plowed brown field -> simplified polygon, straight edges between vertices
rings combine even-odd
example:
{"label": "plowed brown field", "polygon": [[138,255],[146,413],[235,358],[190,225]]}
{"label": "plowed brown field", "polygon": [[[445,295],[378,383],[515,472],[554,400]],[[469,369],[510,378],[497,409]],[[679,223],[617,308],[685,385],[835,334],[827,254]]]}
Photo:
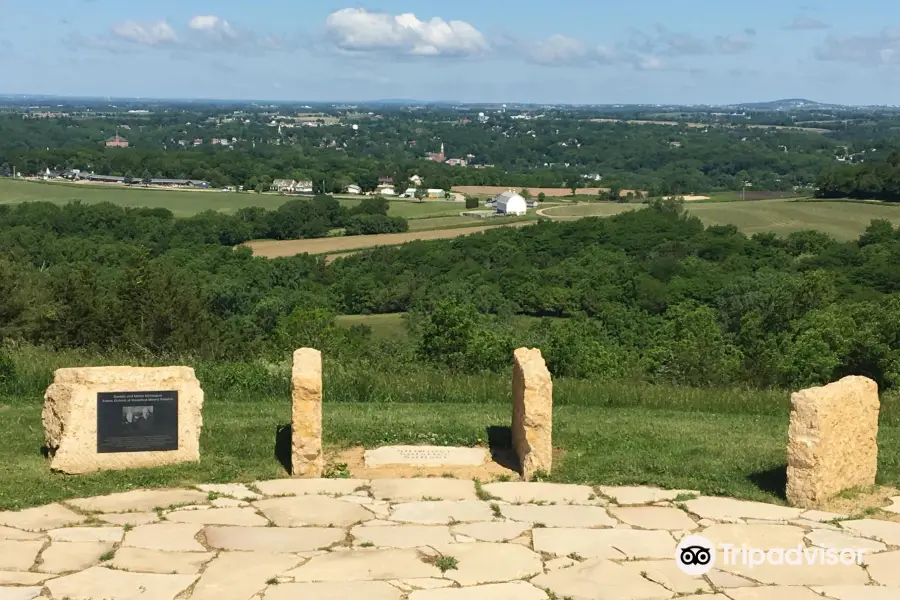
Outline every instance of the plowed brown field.
{"label": "plowed brown field", "polygon": [[502,225],[483,226],[389,234],[278,241],[269,240],[247,243],[255,255],[270,258],[294,256],[298,254],[326,254],[347,252],[364,248],[397,245],[412,241],[446,239],[480,232],[499,227],[520,226],[533,223],[533,220]]}

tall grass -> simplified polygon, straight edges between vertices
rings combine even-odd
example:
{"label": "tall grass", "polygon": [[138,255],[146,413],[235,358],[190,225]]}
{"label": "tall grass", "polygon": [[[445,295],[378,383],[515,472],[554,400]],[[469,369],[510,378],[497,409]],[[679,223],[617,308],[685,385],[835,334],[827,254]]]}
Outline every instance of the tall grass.
{"label": "tall grass", "polygon": [[[112,365],[157,366],[180,364],[194,367],[205,393],[206,402],[249,403],[265,402],[290,403],[290,359],[279,362],[203,362],[184,357],[149,357],[120,353],[101,355],[80,350],[54,352],[31,346],[16,346],[4,350],[12,364],[12,375],[4,378],[0,373],[0,395],[3,403],[14,405],[40,403],[56,369],[63,367]],[[324,394],[326,403],[381,404],[497,404],[509,406],[511,402],[511,368],[509,374],[457,374],[417,364],[396,364],[392,362],[354,361],[344,362],[324,358]],[[777,416],[788,416],[790,409],[790,392],[785,390],[752,390],[740,388],[692,388],[627,381],[600,381],[559,378],[554,381],[554,405],[559,406],[582,406],[614,408],[643,408],[651,410]],[[900,395],[887,394],[882,397],[882,423],[900,425]]]}

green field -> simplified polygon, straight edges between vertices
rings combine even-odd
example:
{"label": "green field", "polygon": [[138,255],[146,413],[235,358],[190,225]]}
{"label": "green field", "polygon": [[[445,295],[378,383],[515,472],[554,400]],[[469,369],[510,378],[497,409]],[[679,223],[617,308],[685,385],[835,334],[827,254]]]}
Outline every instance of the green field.
{"label": "green field", "polygon": [[[217,190],[179,190],[135,188],[112,185],[94,185],[16,180],[7,178],[0,178],[0,204],[15,204],[26,202],[46,201],[61,204],[76,200],[86,203],[110,202],[121,206],[134,207],[167,208],[177,216],[184,217],[211,210],[232,214],[242,207],[257,206],[273,211],[292,197],[275,194],[267,194],[224,192]],[[457,216],[465,209],[463,204],[443,201],[418,202],[394,199],[391,203],[390,215],[411,219],[448,216]],[[347,207],[358,205],[360,199],[342,197],[338,200]]]}
{"label": "green field", "polygon": [[357,315],[341,315],[337,317],[337,324],[344,327],[351,327],[354,325],[366,325],[371,327],[373,337],[380,339],[391,340],[405,338],[407,334],[406,325],[402,313],[395,313],[393,314]]}
{"label": "green field", "polygon": [[[710,225],[734,224],[748,235],[763,232],[772,232],[782,236],[798,230],[811,229],[822,231],[842,240],[856,239],[873,219],[889,219],[900,225],[900,206],[884,204],[846,201],[804,201],[775,199],[771,200],[719,202],[699,202],[686,204],[686,210]],[[608,216],[636,206],[600,203],[591,203],[545,210],[546,216],[553,218],[574,218],[590,216]]]}
{"label": "green field", "polygon": [[[561,379],[554,381],[554,446],[559,452],[554,458],[553,481],[608,485],[647,484],[782,503],[789,406],[788,392],[753,392],[737,390],[705,390],[621,383],[613,384]],[[289,476],[275,455],[277,426],[290,423],[291,409],[288,380],[277,380],[284,392],[266,396],[229,394],[201,377],[206,394],[200,462],[169,467],[69,476],[51,473],[42,454],[41,396],[0,400],[0,425],[7,441],[0,448],[0,510],[22,508],[68,498],[145,487],[168,487],[210,482],[243,482]],[[324,439],[327,451],[356,446],[373,447],[389,444],[485,445],[489,439],[488,427],[508,428],[510,417],[509,376],[447,376],[441,373],[411,372],[399,366],[395,373],[359,366],[352,370],[325,365]],[[879,481],[892,484],[900,482],[900,431],[894,402],[884,402],[879,437]]]}

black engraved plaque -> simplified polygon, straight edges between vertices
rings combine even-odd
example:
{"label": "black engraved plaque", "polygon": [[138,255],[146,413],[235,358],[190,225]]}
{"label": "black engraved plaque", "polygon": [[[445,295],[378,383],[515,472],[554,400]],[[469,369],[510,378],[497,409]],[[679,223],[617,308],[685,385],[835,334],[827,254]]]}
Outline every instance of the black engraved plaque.
{"label": "black engraved plaque", "polygon": [[173,451],[178,449],[178,391],[143,391],[141,392],[102,392],[97,394],[97,453],[105,453],[160,451]]}

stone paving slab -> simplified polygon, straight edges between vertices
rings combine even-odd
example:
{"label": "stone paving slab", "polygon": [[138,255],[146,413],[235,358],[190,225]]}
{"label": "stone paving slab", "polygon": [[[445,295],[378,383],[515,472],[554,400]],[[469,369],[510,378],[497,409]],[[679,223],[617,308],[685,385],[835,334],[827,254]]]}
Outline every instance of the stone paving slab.
{"label": "stone paving slab", "polygon": [[346,527],[360,522],[375,519],[374,513],[362,506],[346,502],[326,496],[318,495],[307,495],[304,496],[269,499],[255,502],[254,505],[270,520],[277,526],[282,527],[322,526],[327,527]]}
{"label": "stone paving slab", "polygon": [[679,509],[670,507],[642,506],[630,507],[611,508],[609,512],[614,517],[624,523],[643,529],[652,529],[682,531],[691,531],[699,526],[689,516]]}
{"label": "stone paving slab", "polygon": [[523,579],[543,573],[543,564],[540,556],[531,550],[520,545],[510,544],[477,542],[479,543],[435,545],[431,547],[443,556],[449,556],[458,560],[457,568],[444,573],[444,578],[452,580],[463,586],[470,586]]}
{"label": "stone paving slab", "polygon": [[133,513],[109,514],[104,514],[98,518],[107,523],[124,526],[137,526],[160,522],[160,517],[158,513],[154,512],[135,512]]}
{"label": "stone paving slab", "polygon": [[477,522],[452,526],[451,529],[454,534],[466,536],[475,540],[486,542],[504,542],[518,538],[523,534],[530,531],[531,527],[529,523],[508,522]]}
{"label": "stone paving slab", "polygon": [[372,581],[366,582],[356,581],[354,582],[293,583],[268,587],[264,595],[264,600],[298,600],[302,599],[317,600],[401,600],[402,592],[397,588],[388,583],[379,581]]}
{"label": "stone paving slab", "polygon": [[245,484],[203,484],[196,487],[203,492],[218,494],[231,497],[240,500],[252,500],[261,499],[263,495],[250,490]]}
{"label": "stone paving slab", "polygon": [[187,589],[198,578],[193,575],[131,573],[99,567],[94,567],[81,572],[51,580],[45,584],[54,598],[73,600],[136,600],[174,600],[175,596]]}
{"label": "stone paving slab", "polygon": [[[407,480],[284,480],[261,483],[260,493],[243,484],[212,484],[199,490],[140,490],[70,502],[101,511],[92,520],[61,503],[0,515],[0,600],[40,592],[39,597],[103,600],[281,600],[294,597],[391,600],[526,600],[551,597],[584,600],[784,599],[881,600],[900,597],[900,523],[871,519],[839,520],[841,515],[724,498],[701,497],[672,504],[676,492],[644,487],[603,489],[626,506],[608,502],[587,486],[510,482],[484,485],[483,491],[497,499],[477,500],[473,481],[437,478]],[[864,548],[864,565],[749,566],[720,564],[703,579],[682,574],[673,560],[678,539],[690,532],[720,543],[766,547]],[[167,504],[162,517],[147,508],[180,499],[189,503]]]}
{"label": "stone paving slab", "polygon": [[521,522],[540,523],[547,527],[593,528],[598,527],[614,527],[619,523],[610,516],[605,508],[594,506],[521,504],[523,505],[504,505],[500,507],[501,514],[506,518]]}
{"label": "stone paving slab", "polygon": [[0,570],[21,571],[28,571],[34,563],[44,544],[42,541],[0,541]]}
{"label": "stone paving slab", "polygon": [[415,478],[411,479],[390,479],[374,480],[370,483],[372,496],[376,499],[396,502],[415,501],[430,498],[441,500],[477,500],[474,483],[473,481],[444,478]]}
{"label": "stone paving slab", "polygon": [[674,557],[677,544],[669,532],[610,529],[567,529],[544,528],[532,530],[534,550],[560,556],[567,556],[574,553],[586,558],[624,559],[651,558],[667,559]]}
{"label": "stone paving slab", "polygon": [[40,558],[42,562],[37,566],[37,571],[45,573],[61,573],[84,570],[99,563],[102,556],[112,550],[114,545],[107,542],[54,542],[42,552]]}
{"label": "stone paving slab", "polygon": [[805,533],[803,529],[794,526],[784,525],[757,524],[753,525],[739,524],[717,524],[706,528],[698,534],[716,545],[727,543],[737,545],[746,544],[751,547],[767,550],[774,548],[794,548],[803,543]]}
{"label": "stone paving slab", "polygon": [[482,585],[477,587],[446,589],[415,591],[409,595],[409,600],[545,600],[549,597],[545,592],[527,582],[520,581],[506,583]]}
{"label": "stone paving slab", "polygon": [[860,520],[851,520],[840,522],[842,528],[850,532],[858,534],[859,536],[878,540],[893,546],[900,546],[900,523],[871,519],[864,519]]}
{"label": "stone paving slab", "polygon": [[121,527],[70,527],[59,529],[51,530],[47,533],[53,542],[102,542],[117,543],[121,541],[125,530]]}
{"label": "stone paving slab", "polygon": [[202,566],[214,558],[215,554],[211,552],[170,552],[140,548],[125,547],[117,550],[113,559],[104,565],[120,570],[149,573],[172,574],[196,574],[200,572]]}
{"label": "stone paving slab", "polygon": [[[900,551],[899,551],[864,556],[864,562],[868,565],[867,570],[872,579],[880,585],[890,586],[900,588]],[[900,591],[897,596],[900,597]]]}
{"label": "stone paving slab", "polygon": [[588,561],[577,566],[538,576],[531,580],[532,584],[542,589],[549,589],[558,598],[570,597],[574,600],[669,600],[674,594],[662,586],[652,582],[616,563],[601,559]]}
{"label": "stone paving slab", "polygon": [[777,586],[769,587],[735,588],[727,591],[727,596],[733,600],[822,600],[822,597],[811,590],[803,587]]}
{"label": "stone paving slab", "polygon": [[167,551],[205,552],[206,548],[194,539],[203,527],[199,524],[161,523],[139,526],[126,533],[123,544],[127,546]]}
{"label": "stone paving slab", "polygon": [[40,532],[76,524],[85,521],[85,517],[58,503],[17,511],[0,512],[0,525],[32,532]]}
{"label": "stone paving slab", "polygon": [[71,506],[87,512],[113,513],[136,512],[147,512],[179,505],[207,503],[209,494],[194,490],[170,489],[172,490],[137,490],[89,498],[72,500],[68,501]]}
{"label": "stone paving slab", "polygon": [[720,569],[742,576],[767,585],[780,585],[784,586],[797,585],[865,585],[869,580],[869,576],[861,566],[855,565],[841,565],[805,564],[786,566],[782,565],[764,564],[752,567],[743,563],[733,565],[719,565]]}
{"label": "stone paving slab", "polygon": [[699,517],[717,520],[732,519],[755,519],[779,521],[799,518],[804,510],[757,502],[743,501],[729,498],[713,497],[702,497],[684,502],[688,510]]}
{"label": "stone paving slab", "polygon": [[449,524],[453,522],[467,522],[490,521],[494,518],[493,512],[489,503],[477,501],[427,501],[421,502],[400,503],[394,506],[390,516],[390,520],[417,524]]}
{"label": "stone paving slab", "polygon": [[598,504],[599,502],[592,488],[584,485],[559,484],[536,482],[501,482],[484,485],[482,488],[485,492],[499,499],[512,503],[530,503],[537,502],[561,504]]}
{"label": "stone paving slab", "polygon": [[622,486],[618,487],[600,486],[599,489],[600,493],[609,498],[616,504],[620,506],[642,505],[665,501],[672,501],[679,497],[692,496],[699,496],[699,492],[687,490],[665,490],[653,487],[636,486]]}
{"label": "stone paving slab", "polygon": [[268,581],[299,563],[302,559],[290,555],[258,552],[223,552],[208,565],[197,582],[191,595],[191,600],[246,600],[266,588]]}
{"label": "stone paving slab", "polygon": [[347,534],[341,528],[323,528],[315,527],[293,528],[271,527],[262,528],[256,527],[239,527],[211,526],[204,529],[206,543],[210,548],[234,551],[257,551],[283,553],[308,552],[327,548],[344,540]]}
{"label": "stone paving slab", "polygon": [[354,547],[369,545],[380,548],[414,548],[422,546],[431,546],[441,544],[448,544],[454,542],[448,526],[399,525],[387,527],[364,527],[358,526],[351,529],[350,533],[354,538]]}
{"label": "stone paving slab", "polygon": [[371,550],[361,549],[323,555],[311,558],[306,564],[283,574],[288,577],[292,577],[298,582],[320,582],[365,581],[422,578],[441,578],[441,573],[439,569],[423,560],[423,555],[416,549]]}
{"label": "stone paving slab", "polygon": [[898,592],[897,588],[893,588],[870,586],[825,586],[811,588],[813,592],[835,600],[897,600],[898,596]]}
{"label": "stone paving slab", "polygon": [[806,534],[805,538],[810,545],[825,548],[844,549],[848,548],[865,550],[868,554],[885,551],[886,547],[884,543],[869,539],[857,537],[850,534],[832,530],[818,529]]}
{"label": "stone paving slab", "polygon": [[359,488],[366,487],[371,483],[367,480],[353,479],[279,479],[275,480],[254,482],[253,486],[266,496],[312,495],[327,494],[350,494]]}
{"label": "stone paving slab", "polygon": [[43,592],[41,587],[4,587],[0,587],[0,600],[31,600],[39,596]]}
{"label": "stone paving slab", "polygon": [[49,579],[56,577],[56,575],[30,572],[4,571],[0,571],[0,585],[20,585],[31,586],[39,584]]}
{"label": "stone paving slab", "polygon": [[683,594],[698,593],[709,593],[713,591],[710,585],[700,576],[691,576],[682,572],[673,559],[656,561],[629,561],[619,564],[632,572],[662,586],[675,593]]}
{"label": "stone paving slab", "polygon": [[185,523],[197,523],[207,525],[225,525],[262,527],[268,525],[268,520],[256,513],[256,509],[248,508],[213,508],[206,510],[173,512],[166,515],[166,521]]}
{"label": "stone paving slab", "polygon": [[44,535],[42,533],[34,532],[29,532],[18,529],[15,529],[10,527],[0,526],[0,540],[13,540],[20,541],[39,540],[44,539]]}

